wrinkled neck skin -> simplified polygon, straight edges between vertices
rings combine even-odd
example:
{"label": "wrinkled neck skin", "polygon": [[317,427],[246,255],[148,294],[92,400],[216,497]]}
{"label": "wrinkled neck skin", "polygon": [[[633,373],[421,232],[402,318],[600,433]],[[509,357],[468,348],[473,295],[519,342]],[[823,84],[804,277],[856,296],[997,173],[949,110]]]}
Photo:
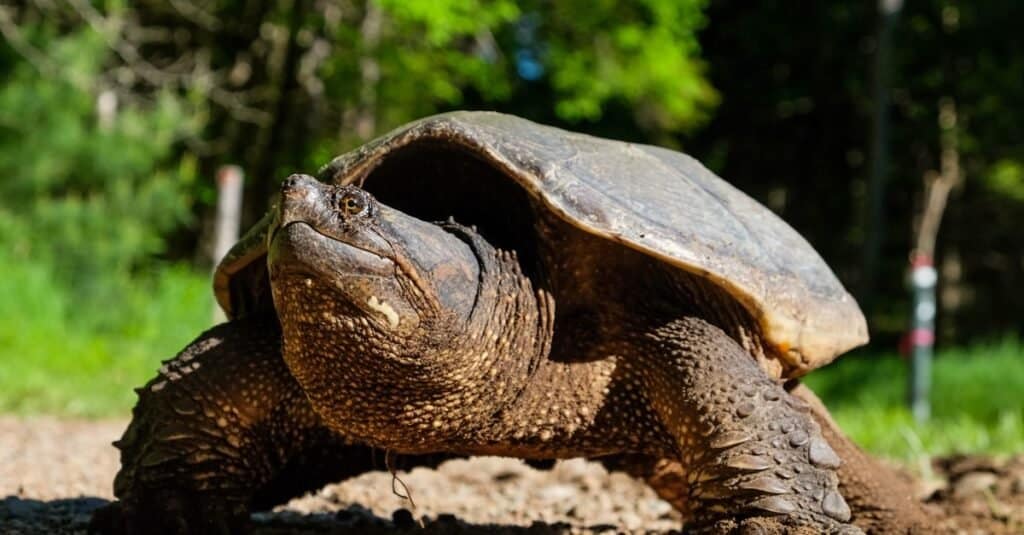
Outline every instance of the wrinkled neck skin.
{"label": "wrinkled neck skin", "polygon": [[371,445],[401,453],[463,450],[481,436],[494,417],[512,405],[549,351],[554,313],[553,301],[547,293],[535,291],[521,271],[514,253],[496,250],[472,231],[460,227],[451,231],[468,242],[479,265],[479,279],[474,306],[467,322],[453,322],[451,318],[421,318],[416,336],[397,336],[354,310],[352,306],[334,301],[326,280],[293,278],[280,283],[294,286],[278,293],[291,296],[293,312],[287,302],[281,310],[284,358],[324,422],[338,432]]}

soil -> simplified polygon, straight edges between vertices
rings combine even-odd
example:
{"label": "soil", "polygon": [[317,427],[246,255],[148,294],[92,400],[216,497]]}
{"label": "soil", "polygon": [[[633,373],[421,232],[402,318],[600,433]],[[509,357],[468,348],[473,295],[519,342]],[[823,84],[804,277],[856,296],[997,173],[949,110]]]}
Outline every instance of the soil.
{"label": "soil", "polygon": [[[662,533],[679,530],[681,520],[676,512],[641,483],[619,473],[609,473],[597,464],[578,460],[560,462],[549,471],[535,470],[516,460],[489,458],[446,462],[437,470],[417,469],[397,476],[378,471],[326,488],[268,512],[254,514],[255,534],[312,533],[397,533],[424,526],[427,533]],[[0,497],[0,534],[84,533],[92,511],[112,499],[111,482],[119,464],[116,452],[109,443],[119,437],[128,422],[122,420],[74,421],[45,418],[22,419],[0,416]],[[919,480],[922,499],[945,513],[935,524],[937,532],[965,534],[1024,533],[1024,454],[1005,459],[965,456],[936,459]]]}

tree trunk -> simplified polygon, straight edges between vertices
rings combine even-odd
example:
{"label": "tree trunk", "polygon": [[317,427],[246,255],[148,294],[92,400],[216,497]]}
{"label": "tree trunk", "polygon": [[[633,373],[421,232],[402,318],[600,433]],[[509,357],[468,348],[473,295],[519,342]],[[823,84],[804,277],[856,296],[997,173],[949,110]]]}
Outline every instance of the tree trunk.
{"label": "tree trunk", "polygon": [[959,153],[957,135],[957,114],[955,101],[948,96],[939,101],[939,123],[941,131],[940,144],[941,148],[939,172],[930,171],[924,175],[925,187],[924,201],[917,228],[913,255],[934,258],[938,232],[951,190],[960,184],[962,179],[959,161]]}
{"label": "tree trunk", "polygon": [[366,141],[377,133],[377,96],[380,77],[380,68],[376,55],[380,40],[383,14],[380,8],[373,1],[367,0],[363,19],[360,26],[361,47],[363,51],[359,60],[360,78],[359,96],[355,107],[345,111],[342,123],[342,131],[338,133],[342,143],[354,133],[360,142]]}

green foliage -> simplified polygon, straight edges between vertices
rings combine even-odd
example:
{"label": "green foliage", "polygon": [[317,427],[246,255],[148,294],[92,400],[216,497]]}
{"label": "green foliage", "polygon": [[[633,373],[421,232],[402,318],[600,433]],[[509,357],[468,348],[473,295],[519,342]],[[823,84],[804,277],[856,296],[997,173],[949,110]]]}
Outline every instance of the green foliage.
{"label": "green foliage", "polygon": [[[460,104],[465,88],[475,88],[490,98],[499,99],[507,97],[510,90],[510,82],[505,74],[505,66],[501,59],[482,50],[492,31],[514,20],[519,13],[515,3],[505,0],[444,1],[438,2],[405,2],[393,0],[374,1],[381,11],[382,27],[376,44],[370,49],[366,41],[367,35],[353,33],[351,46],[365,54],[361,57],[336,56],[335,61],[375,60],[380,70],[380,82],[376,87],[366,88],[364,80],[359,77],[345,81],[335,79],[341,86],[335,88],[350,97],[362,95],[367,90],[376,92],[376,113],[385,125],[392,126],[432,112],[439,106]],[[359,71],[362,65],[353,65],[346,70]]]}
{"label": "green foliage", "polygon": [[557,93],[556,110],[565,119],[599,119],[608,100],[620,99],[635,110],[641,120],[656,129],[674,131],[703,123],[718,97],[704,76],[704,66],[699,57],[700,48],[696,38],[697,31],[704,25],[704,0],[641,0],[625,3],[612,0],[559,2],[551,6],[537,5],[535,11],[545,13],[542,35],[553,86]]}
{"label": "green foliage", "polygon": [[[704,0],[632,0],[625,2],[561,2],[553,5],[532,1],[489,0],[426,2],[378,0],[363,7],[364,26],[371,6],[382,10],[379,30],[340,25],[331,39],[335,48],[354,50],[353,54],[334,54],[320,70],[327,93],[356,110],[372,101],[380,131],[443,108],[461,105],[469,94],[478,95],[488,106],[498,106],[519,94],[548,85],[553,89],[552,110],[562,121],[599,120],[608,104],[618,102],[635,109],[638,124],[653,132],[676,132],[703,123],[718,99],[706,78],[695,33],[704,25]],[[535,53],[539,80],[523,80],[520,62],[524,52]],[[379,71],[379,83],[364,77],[367,60]]]}
{"label": "green foliage", "polygon": [[521,14],[517,3],[507,0],[440,0],[429,2],[407,2],[399,0],[372,0],[390,14],[397,29],[420,30],[415,34],[418,39],[425,39],[428,45],[435,47],[448,47],[463,39],[513,21]]}
{"label": "green foliage", "polygon": [[996,162],[991,168],[986,178],[986,184],[988,188],[997,194],[1014,200],[1018,202],[1024,202],[1024,166],[1019,161],[1008,159],[1003,159]]}
{"label": "green foliage", "polygon": [[153,257],[164,252],[166,236],[189,217],[189,191],[196,175],[194,159],[176,156],[173,148],[187,129],[186,112],[172,94],[160,91],[150,98],[132,94],[103,125],[97,110],[101,93],[109,100],[115,93],[103,84],[111,54],[100,36],[88,29],[56,36],[51,25],[21,28],[44,61],[13,63],[0,81],[0,214],[0,361],[0,410],[57,412],[83,415],[106,414],[132,404],[131,389],[151,376],[156,356],[170,356],[207,324],[211,307],[208,281],[179,267],[160,267]]}
{"label": "green foliage", "polygon": [[98,302],[83,312],[81,302],[66,290],[48,263],[14,258],[8,253],[0,251],[0,296],[0,362],[0,411],[22,413],[51,413],[81,416],[125,414],[136,401],[132,390],[153,376],[160,359],[170,358],[209,325],[212,302],[208,276],[175,266],[164,267],[146,280],[130,279],[121,281],[116,300],[109,301],[103,313],[108,327],[99,331],[88,314],[100,313]]}
{"label": "green foliage", "polygon": [[170,93],[159,93],[151,104],[122,106],[108,125],[101,125],[95,108],[102,89],[101,72],[108,53],[99,35],[86,30],[44,41],[50,66],[61,65],[59,74],[26,62],[16,64],[0,85],[0,175],[5,177],[0,183],[0,247],[12,252],[11,262],[41,262],[62,285],[83,299],[117,302],[121,282],[155,254],[163,252],[165,235],[188,218],[188,190],[195,173],[186,162],[173,160],[171,150],[186,124],[181,107]]}
{"label": "green foliage", "polygon": [[[694,33],[703,24],[702,1],[631,0],[567,6],[586,14],[579,19],[563,6],[548,19],[549,4],[506,0],[416,2],[362,0],[344,3],[270,2],[242,11],[236,2],[216,1],[189,15],[159,4],[95,2],[62,6],[34,3],[5,10],[4,40],[0,44],[0,268],[0,358],[0,409],[100,415],[128,409],[131,388],[149,377],[158,359],[169,356],[206,325],[210,303],[207,279],[159,260],[195,258],[196,229],[177,237],[184,224],[210,207],[210,183],[198,179],[225,162],[239,163],[247,170],[249,213],[259,213],[282,173],[319,166],[348,145],[419,116],[458,106],[502,108],[512,102],[539,102],[541,115],[570,120],[597,120],[614,102],[640,110],[634,122],[665,133],[698,124],[714,97],[703,75]],[[520,75],[518,57],[523,49],[536,50],[542,77],[526,80]],[[544,15],[547,21],[525,36],[522,21]],[[117,96],[117,113],[103,116],[100,103]],[[202,157],[192,156],[184,147],[199,147]],[[178,249],[168,251],[172,236]]]}
{"label": "green foliage", "polygon": [[842,428],[861,445],[870,451],[906,461],[955,452],[1013,453],[1024,448],[1024,387],[1024,345],[1013,338],[994,344],[983,344],[968,348],[955,348],[942,351],[934,364],[931,399],[933,414],[929,422],[922,426],[916,425],[906,405],[907,362],[893,355],[856,355],[845,357],[833,364],[808,376],[807,383],[825,402]]}

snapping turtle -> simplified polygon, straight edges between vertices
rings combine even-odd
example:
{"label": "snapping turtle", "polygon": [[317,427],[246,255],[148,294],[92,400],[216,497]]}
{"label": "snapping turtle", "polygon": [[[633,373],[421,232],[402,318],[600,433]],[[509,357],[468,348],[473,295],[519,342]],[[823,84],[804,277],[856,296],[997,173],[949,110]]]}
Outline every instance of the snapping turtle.
{"label": "snapping turtle", "polygon": [[[432,466],[451,456],[498,455],[538,460],[585,456],[643,477],[685,515],[694,530],[723,531],[745,527],[775,531],[858,532],[840,489],[840,455],[860,456],[829,422],[784,383],[867,341],[865,321],[857,305],[810,246],[782,221],[683,153],[575,134],[497,113],[456,112],[414,122],[329,163],[318,176],[293,175],[282,183],[279,203],[229,254],[215,273],[215,295],[231,320],[198,337],[142,389],[132,422],[119,443],[123,466],[114,483],[119,502],[97,513],[92,528],[110,532],[175,532],[228,531],[243,528],[249,509],[266,507],[328,482],[397,463]],[[843,492],[878,488],[862,474]]]}

